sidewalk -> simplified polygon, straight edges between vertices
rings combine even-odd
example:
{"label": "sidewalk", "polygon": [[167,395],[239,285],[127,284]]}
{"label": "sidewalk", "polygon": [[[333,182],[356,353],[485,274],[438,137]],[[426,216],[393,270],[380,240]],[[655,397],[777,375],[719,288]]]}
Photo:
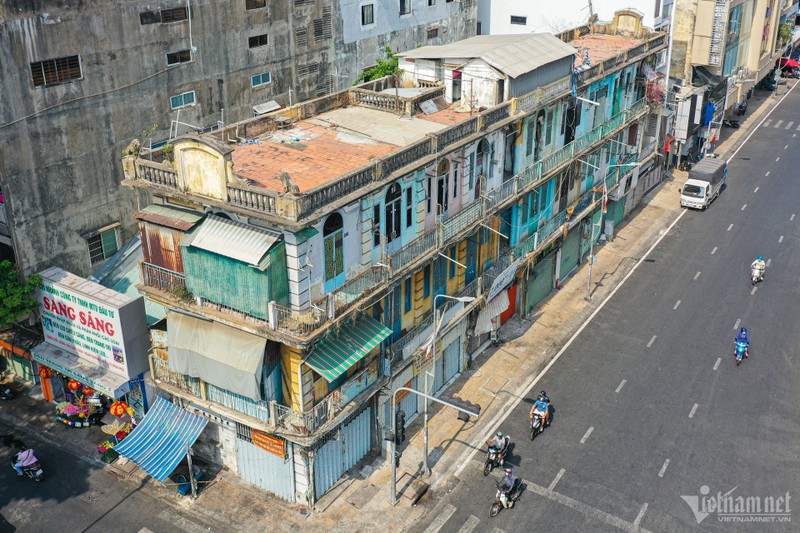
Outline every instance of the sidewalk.
{"label": "sidewalk", "polygon": [[[408,438],[397,473],[399,491],[408,486],[404,494],[398,493],[398,506],[391,506],[389,487],[391,468],[388,462],[379,458],[347,475],[318,502],[312,514],[303,506],[289,505],[240,480],[233,474],[224,472],[194,500],[177,496],[172,488],[162,487],[148,478],[143,487],[157,498],[169,500],[193,514],[216,531],[254,531],[258,530],[347,532],[372,531],[378,526],[386,531],[399,531],[433,507],[429,500],[440,495],[456,469],[476,447],[481,448],[485,439],[516,399],[523,395],[533,379],[669,226],[680,212],[678,191],[687,174],[676,170],[648,195],[618,229],[613,241],[596,247],[592,278],[592,301],[586,301],[588,272],[586,262],[576,269],[561,290],[552,292],[548,300],[533,310],[530,320],[514,318],[501,329],[500,336],[506,343],[486,350],[473,363],[474,367],[458,377],[445,394],[459,397],[482,406],[481,419],[463,423],[449,410],[433,409],[429,427],[432,473],[429,491],[415,507],[410,504],[411,479],[418,474],[423,463],[421,421],[417,420],[407,431]],[[94,446],[104,439],[98,428],[80,429],[69,428],[55,421],[49,403],[19,394],[14,400],[1,404],[0,421],[20,429],[19,436],[32,442],[43,439],[57,444],[77,457],[107,468],[120,477],[138,485],[143,477],[137,469],[102,464]],[[741,129],[723,128],[716,152],[722,157],[729,157],[764,115],[792,85],[781,85],[776,92],[755,91],[746,116],[740,117]]]}

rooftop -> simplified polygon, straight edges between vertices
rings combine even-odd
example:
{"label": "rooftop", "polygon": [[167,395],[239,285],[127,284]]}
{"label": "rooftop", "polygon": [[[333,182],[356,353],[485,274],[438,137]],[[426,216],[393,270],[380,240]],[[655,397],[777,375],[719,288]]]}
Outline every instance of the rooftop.
{"label": "rooftop", "polygon": [[626,51],[636,47],[644,43],[646,39],[640,39],[617,35],[593,33],[584,35],[576,39],[571,40],[569,44],[578,50],[578,57],[576,57],[576,63],[582,62],[585,52],[588,52],[591,65],[595,65],[608,59],[622,55]]}

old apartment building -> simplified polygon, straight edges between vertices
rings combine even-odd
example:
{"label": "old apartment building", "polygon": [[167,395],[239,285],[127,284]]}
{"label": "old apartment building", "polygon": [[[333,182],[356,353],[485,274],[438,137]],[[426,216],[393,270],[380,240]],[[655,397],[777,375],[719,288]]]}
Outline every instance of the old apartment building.
{"label": "old apartment building", "polygon": [[475,34],[475,6],[471,1],[426,3],[365,0],[358,2],[334,2],[327,0],[232,0],[223,2],[206,0],[20,2],[0,0],[0,48],[5,52],[0,67],[3,91],[0,101],[0,257],[16,259],[27,275],[56,264],[84,277],[109,258],[136,232],[132,214],[137,209],[131,190],[121,187],[120,153],[134,137],[155,147],[180,133],[212,130],[265,112],[349,87],[364,68],[374,64],[386,45],[398,50],[455,41]]}

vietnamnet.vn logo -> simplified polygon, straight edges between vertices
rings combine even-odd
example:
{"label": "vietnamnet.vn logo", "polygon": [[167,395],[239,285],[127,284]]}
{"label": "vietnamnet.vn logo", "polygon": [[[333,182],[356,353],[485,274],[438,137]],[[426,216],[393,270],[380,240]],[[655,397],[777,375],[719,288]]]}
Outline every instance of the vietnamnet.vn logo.
{"label": "vietnamnet.vn logo", "polygon": [[716,515],[719,522],[744,523],[750,522],[754,523],[791,522],[790,494],[788,491],[784,494],[777,496],[749,496],[735,495],[734,493],[739,487],[738,485],[725,493],[719,491],[715,494],[710,494],[710,488],[704,484],[700,489],[700,496],[680,496],[691,508],[698,525],[711,515]]}

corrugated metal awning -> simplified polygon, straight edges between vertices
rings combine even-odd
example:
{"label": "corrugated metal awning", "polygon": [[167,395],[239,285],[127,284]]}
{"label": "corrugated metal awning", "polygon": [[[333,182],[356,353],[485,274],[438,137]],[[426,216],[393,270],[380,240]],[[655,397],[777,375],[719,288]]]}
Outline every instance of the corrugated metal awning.
{"label": "corrugated metal awning", "polygon": [[267,253],[273,245],[283,237],[280,233],[234,221],[213,215],[209,215],[191,236],[191,240],[184,239],[183,244],[215,253],[243,262],[262,270],[268,266],[269,260]]}
{"label": "corrugated metal awning", "polygon": [[146,207],[134,215],[137,219],[183,231],[190,229],[196,225],[196,223],[202,219],[204,215],[199,213],[167,206],[154,204]]}
{"label": "corrugated metal awning", "polygon": [[44,342],[30,350],[35,361],[96,390],[106,396],[117,399],[129,391],[129,378],[113,372],[77,355]]}
{"label": "corrugated metal awning", "polygon": [[343,326],[337,335],[326,337],[317,344],[305,363],[329,382],[333,381],[342,375],[393,333],[392,331],[373,319],[363,315],[353,323]]}
{"label": "corrugated metal awning", "polygon": [[269,101],[253,106],[253,111],[256,116],[271,112],[276,110],[281,109],[281,105],[274,100]]}
{"label": "corrugated metal awning", "polygon": [[494,298],[479,312],[473,334],[478,335],[491,332],[493,327],[492,320],[507,310],[510,304],[507,290],[503,290]]}
{"label": "corrugated metal awning", "polygon": [[164,482],[180,462],[197,439],[207,424],[208,420],[185,410],[173,404],[161,397],[157,397],[154,404],[139,425],[120,443],[114,447],[115,451],[134,462],[157,481]]}

